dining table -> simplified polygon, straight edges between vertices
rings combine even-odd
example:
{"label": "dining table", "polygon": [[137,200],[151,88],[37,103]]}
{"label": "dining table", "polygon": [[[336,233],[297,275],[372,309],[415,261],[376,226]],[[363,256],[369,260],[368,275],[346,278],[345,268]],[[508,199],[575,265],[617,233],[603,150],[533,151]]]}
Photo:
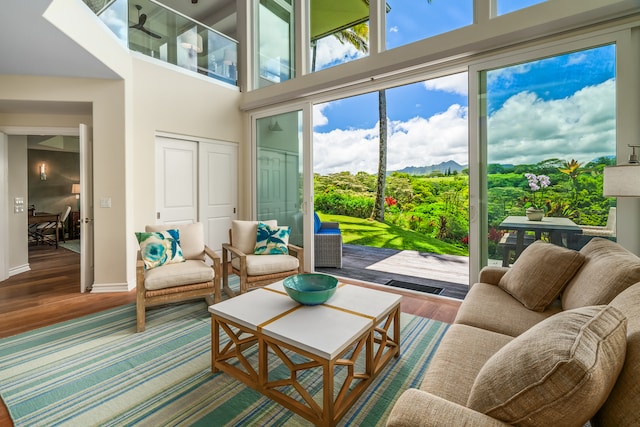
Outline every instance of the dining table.
{"label": "dining table", "polygon": [[[34,212],[33,215],[28,215],[28,235],[29,239],[37,242],[37,243],[41,242],[55,244],[56,250],[58,247],[59,239],[57,225],[60,219],[60,213]],[[55,238],[44,233],[42,226],[51,223],[55,223],[54,232]]]}
{"label": "dining table", "polygon": [[564,217],[544,217],[539,221],[534,221],[530,220],[525,216],[508,216],[499,224],[498,228],[502,230],[508,230],[516,233],[515,246],[515,254],[516,258],[521,254],[525,246],[525,236],[533,234],[533,240],[540,240],[544,234],[548,235],[549,242],[566,247],[570,247],[572,243],[577,240],[577,235],[582,234],[582,228],[573,222],[570,218]]}

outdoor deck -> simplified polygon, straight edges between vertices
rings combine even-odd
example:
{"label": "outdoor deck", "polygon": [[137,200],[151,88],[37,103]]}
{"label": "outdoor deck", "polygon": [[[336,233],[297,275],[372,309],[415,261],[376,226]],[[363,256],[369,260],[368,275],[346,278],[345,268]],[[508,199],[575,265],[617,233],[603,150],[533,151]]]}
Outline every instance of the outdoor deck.
{"label": "outdoor deck", "polygon": [[421,286],[438,287],[443,289],[438,295],[458,299],[464,299],[468,291],[469,273],[468,257],[446,255],[372,247],[344,244],[343,249],[343,268],[316,268],[316,271],[361,281],[384,285],[391,280],[397,280]]}

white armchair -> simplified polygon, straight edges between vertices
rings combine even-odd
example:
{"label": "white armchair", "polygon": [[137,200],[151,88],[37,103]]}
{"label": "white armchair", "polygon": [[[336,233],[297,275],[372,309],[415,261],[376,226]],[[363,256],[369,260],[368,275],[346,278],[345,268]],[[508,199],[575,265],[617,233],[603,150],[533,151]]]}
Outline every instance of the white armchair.
{"label": "white armchair", "polygon": [[[176,301],[199,298],[204,298],[210,306],[220,300],[220,279],[221,273],[220,256],[204,244],[204,230],[201,222],[192,224],[166,225],[152,225],[144,227],[146,232],[160,232],[176,228],[179,232],[179,244],[184,258],[183,262],[168,263],[154,268],[144,268],[144,263],[139,250],[136,267],[137,295],[137,332],[145,331],[145,317],[146,307]],[[210,266],[205,260],[207,256],[212,261]]]}
{"label": "white armchair", "polygon": [[[244,293],[250,289],[266,285],[277,281],[289,276],[303,272],[303,248],[288,243],[287,247],[289,254],[267,255],[254,255],[257,238],[258,221],[246,221],[234,220],[229,231],[230,243],[223,245],[222,265],[223,269],[223,281],[222,286],[226,293],[232,296],[236,295],[228,286],[229,270],[240,277],[240,293]],[[271,227],[277,227],[277,220],[261,221]]]}

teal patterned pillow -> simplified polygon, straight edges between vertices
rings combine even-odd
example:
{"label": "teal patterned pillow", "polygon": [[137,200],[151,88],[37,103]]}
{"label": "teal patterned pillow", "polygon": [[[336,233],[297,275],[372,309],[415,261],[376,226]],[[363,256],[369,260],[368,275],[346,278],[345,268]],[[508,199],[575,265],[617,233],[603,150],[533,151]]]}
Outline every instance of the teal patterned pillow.
{"label": "teal patterned pillow", "polygon": [[272,227],[263,223],[258,223],[256,243],[254,251],[254,254],[263,255],[288,254],[288,250],[287,248],[290,232],[290,227],[286,226]]}
{"label": "teal patterned pillow", "polygon": [[135,232],[140,248],[141,256],[144,262],[145,269],[150,269],[161,266],[165,264],[182,262],[186,261],[179,245],[179,232],[176,228],[160,232]]}

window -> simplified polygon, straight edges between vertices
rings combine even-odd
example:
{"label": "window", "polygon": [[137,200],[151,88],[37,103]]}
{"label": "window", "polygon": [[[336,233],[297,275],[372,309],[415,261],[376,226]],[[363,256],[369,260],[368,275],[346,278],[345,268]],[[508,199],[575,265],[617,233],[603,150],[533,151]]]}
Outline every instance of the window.
{"label": "window", "polygon": [[310,0],[310,45],[311,49],[310,56],[311,60],[310,68],[311,72],[317,71],[354,60],[369,55],[369,9],[368,2],[362,1],[327,0]]}
{"label": "window", "polygon": [[473,0],[387,0],[386,33],[386,48],[390,49],[470,25],[473,23]]}
{"label": "window", "polygon": [[[487,151],[488,251],[489,259],[502,258],[501,238],[505,236],[499,225],[507,216],[524,215],[526,207],[533,205],[544,208],[547,216],[568,218],[577,225],[605,225],[614,200],[602,197],[602,171],[605,166],[615,164],[616,142],[616,107],[615,44],[579,51],[481,72],[481,87],[487,88],[479,94],[484,103],[480,110],[486,111],[486,133],[484,137]],[[546,185],[530,185],[525,174],[549,177],[550,184]],[[587,235],[573,242],[563,241],[566,246],[577,248],[586,243]]]}
{"label": "window", "polygon": [[545,2],[547,0],[497,0],[497,15],[503,15],[541,3]]}
{"label": "window", "polygon": [[257,54],[258,74],[256,79],[258,88],[288,80],[294,77],[295,63],[294,58],[294,21],[293,6],[290,0],[260,0],[258,7],[257,31],[259,48]]}

